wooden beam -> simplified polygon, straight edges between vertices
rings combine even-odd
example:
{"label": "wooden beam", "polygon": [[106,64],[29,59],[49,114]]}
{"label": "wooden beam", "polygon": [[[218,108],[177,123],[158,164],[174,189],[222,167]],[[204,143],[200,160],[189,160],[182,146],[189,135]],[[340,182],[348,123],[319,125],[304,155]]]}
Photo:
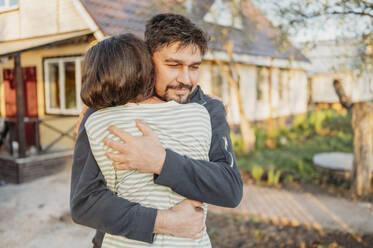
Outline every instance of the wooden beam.
{"label": "wooden beam", "polygon": [[16,114],[17,126],[17,130],[19,147],[18,154],[19,152],[19,157],[22,158],[26,156],[26,146],[25,123],[24,121],[25,113],[24,92],[23,81],[20,53],[17,53],[14,57],[15,78],[16,82],[16,102],[17,110]]}

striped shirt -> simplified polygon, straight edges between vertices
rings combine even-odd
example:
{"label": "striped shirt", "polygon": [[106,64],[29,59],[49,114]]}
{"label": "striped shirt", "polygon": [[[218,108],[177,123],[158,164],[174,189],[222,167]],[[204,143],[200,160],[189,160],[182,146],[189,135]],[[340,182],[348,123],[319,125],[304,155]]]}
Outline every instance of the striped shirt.
{"label": "striped shirt", "polygon": [[[203,106],[194,103],[186,104],[181,104],[171,101],[166,103],[152,104],[141,104],[129,103],[125,105],[107,108],[97,111],[90,116],[85,124],[87,134],[93,154],[107,182],[107,187],[118,195],[130,201],[139,203],[143,206],[159,209],[169,209],[186,198],[174,192],[168,187],[154,184],[153,174],[134,171],[115,171],[110,160],[105,155],[106,151],[115,152],[103,144],[102,140],[106,137],[119,141],[117,137],[107,131],[107,126],[114,125],[126,131],[135,136],[142,136],[141,132],[137,129],[135,121],[140,120],[147,124],[157,135],[164,148],[168,148],[194,159],[208,160],[211,138],[211,126],[209,113]],[[152,244],[129,239],[122,236],[106,234],[102,246],[104,248],[135,247],[211,247],[209,238],[205,229],[202,239],[197,240],[180,238],[165,234],[156,234]],[[208,207],[204,203],[205,216]]]}

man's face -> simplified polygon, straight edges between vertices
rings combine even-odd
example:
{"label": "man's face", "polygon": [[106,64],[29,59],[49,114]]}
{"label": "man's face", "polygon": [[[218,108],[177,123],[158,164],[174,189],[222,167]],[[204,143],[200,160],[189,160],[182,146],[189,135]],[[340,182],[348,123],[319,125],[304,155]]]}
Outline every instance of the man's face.
{"label": "man's face", "polygon": [[180,103],[186,103],[190,94],[196,87],[199,74],[199,67],[201,63],[201,56],[199,48],[193,45],[185,47],[179,47],[179,41],[168,46],[162,48],[153,53],[153,58],[155,69],[155,91],[157,96],[163,100],[168,101],[173,100]]}

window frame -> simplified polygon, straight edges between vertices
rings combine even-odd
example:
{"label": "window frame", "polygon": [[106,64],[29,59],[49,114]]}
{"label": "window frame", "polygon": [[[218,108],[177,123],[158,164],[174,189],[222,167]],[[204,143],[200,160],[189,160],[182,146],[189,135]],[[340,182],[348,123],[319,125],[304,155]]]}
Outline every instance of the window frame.
{"label": "window frame", "polygon": [[[83,58],[80,54],[75,56],[64,57],[46,58],[44,60],[44,90],[45,108],[46,114],[71,115],[79,115],[83,108],[83,104],[80,98],[81,84],[81,65]],[[75,66],[75,80],[76,102],[76,109],[67,109],[66,106],[65,85],[66,86],[64,70],[64,62],[74,62]],[[59,100],[60,108],[52,108],[50,104],[50,91],[49,72],[48,65],[53,63],[57,63],[59,71],[58,73],[59,81]]]}
{"label": "window frame", "polygon": [[[215,63],[210,65],[210,69],[211,81],[210,85],[211,87],[211,94],[219,98],[223,101],[224,104],[230,102],[231,88],[227,80],[223,75],[221,71],[221,70],[225,70],[229,69],[225,66],[220,67],[218,64]],[[217,81],[219,81],[220,86],[219,86],[221,91],[219,95],[216,91],[215,85],[216,86],[217,86]]]}
{"label": "window frame", "polygon": [[16,5],[12,5],[11,7],[10,2],[12,0],[4,0],[5,2],[5,6],[0,6],[0,13],[3,12],[5,12],[18,9],[19,7],[19,0],[18,1]]}

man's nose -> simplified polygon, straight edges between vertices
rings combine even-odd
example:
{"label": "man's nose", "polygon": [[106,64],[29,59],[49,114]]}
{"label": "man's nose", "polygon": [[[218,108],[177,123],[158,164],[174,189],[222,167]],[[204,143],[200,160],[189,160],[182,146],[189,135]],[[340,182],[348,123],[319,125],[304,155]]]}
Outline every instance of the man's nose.
{"label": "man's nose", "polygon": [[189,68],[186,66],[184,66],[180,71],[177,78],[177,81],[184,84],[189,85],[191,84],[191,81],[190,77],[191,77]]}

